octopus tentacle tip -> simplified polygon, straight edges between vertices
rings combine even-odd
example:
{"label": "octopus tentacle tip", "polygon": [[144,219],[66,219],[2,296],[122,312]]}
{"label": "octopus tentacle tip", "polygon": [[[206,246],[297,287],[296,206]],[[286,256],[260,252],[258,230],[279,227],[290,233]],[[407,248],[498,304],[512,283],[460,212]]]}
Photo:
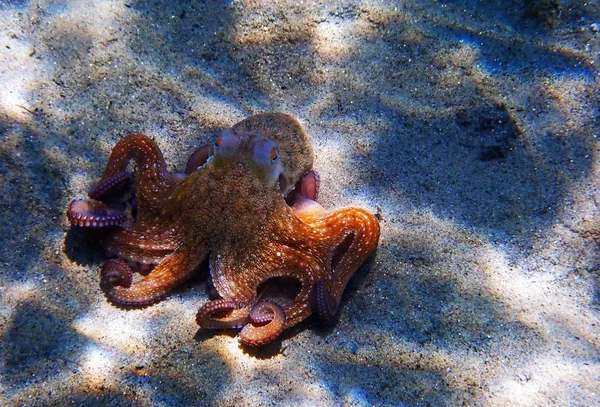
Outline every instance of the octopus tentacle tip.
{"label": "octopus tentacle tip", "polygon": [[126,214],[118,209],[107,207],[102,203],[97,201],[79,200],[74,200],[69,205],[67,211],[67,217],[73,226],[88,228],[100,228],[115,227],[124,223],[127,219]]}
{"label": "octopus tentacle tip", "polygon": [[127,262],[120,259],[111,259],[104,262],[101,272],[101,280],[102,284],[113,287],[115,286],[119,286],[127,288],[130,287],[133,281],[133,273]]}
{"label": "octopus tentacle tip", "polygon": [[240,309],[242,308],[240,303],[236,301],[223,299],[218,299],[204,304],[198,311],[196,318],[196,323],[202,328],[222,329],[233,328],[239,328],[248,322],[248,314]]}
{"label": "octopus tentacle tip", "polygon": [[312,311],[323,321],[329,325],[332,325],[335,321],[335,317],[337,310],[337,305],[334,298],[328,293],[324,280],[319,280],[314,284],[310,294]]}
{"label": "octopus tentacle tip", "polygon": [[253,347],[264,345],[276,339],[287,327],[287,319],[284,311],[277,303],[267,300],[263,300],[256,304],[250,312],[250,322],[240,331],[239,336],[242,344]]}
{"label": "octopus tentacle tip", "polygon": [[303,176],[300,182],[301,195],[305,197],[314,201],[317,200],[320,187],[320,176],[317,172],[313,170],[308,170]]}

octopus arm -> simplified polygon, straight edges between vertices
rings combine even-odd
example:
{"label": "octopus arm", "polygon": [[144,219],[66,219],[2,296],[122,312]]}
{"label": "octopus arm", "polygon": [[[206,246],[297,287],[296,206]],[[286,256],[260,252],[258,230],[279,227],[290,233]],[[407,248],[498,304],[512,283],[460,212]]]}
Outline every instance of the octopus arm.
{"label": "octopus arm", "polygon": [[297,200],[294,203],[292,207],[295,216],[305,223],[311,224],[315,224],[323,217],[327,214],[327,211],[317,202],[304,196],[299,196]]}
{"label": "octopus arm", "polygon": [[169,197],[172,189],[184,179],[185,175],[181,174],[172,174],[167,171],[164,158],[157,144],[147,136],[140,134],[130,134],[122,139],[113,149],[106,166],[102,177],[95,189],[90,192],[94,196],[102,196],[113,190],[126,179],[126,170],[130,161],[134,160],[135,185],[138,210],[138,223],[144,223],[140,216],[151,216],[156,215],[150,210],[159,208],[165,197]]}
{"label": "octopus arm", "polygon": [[[320,175],[314,170],[309,170],[305,172],[285,198],[286,202],[291,206],[294,207],[298,204],[302,205],[302,201],[305,200],[315,201],[317,200],[320,187]],[[284,193],[284,187],[289,181],[280,177],[280,187]]]}
{"label": "octopus arm", "polygon": [[122,228],[117,230],[108,237],[105,243],[109,253],[116,255],[121,258],[145,264],[156,264],[178,248],[178,243],[167,232],[163,233],[144,233],[129,229]]}
{"label": "octopus arm", "polygon": [[[224,298],[232,299],[245,304],[255,304],[262,301],[271,301],[277,303],[285,312],[288,328],[307,318],[311,314],[310,303],[310,292],[315,281],[319,279],[328,279],[328,270],[321,258],[309,255],[306,248],[298,237],[284,238],[285,231],[280,229],[281,235],[251,246],[262,248],[259,250],[253,249],[254,252],[239,248],[234,253],[228,252],[221,252],[221,260],[211,259],[211,275],[216,291]],[[275,243],[275,239],[284,240]]]}
{"label": "octopus arm", "polygon": [[188,160],[185,170],[185,174],[189,175],[205,164],[208,160],[210,153],[211,144],[207,144],[200,147],[194,151]]}
{"label": "octopus arm", "polygon": [[130,173],[127,171],[118,171],[102,179],[88,194],[91,199],[101,200],[108,195],[121,191],[125,188],[131,177]]}
{"label": "octopus arm", "polygon": [[320,186],[320,177],[318,173],[314,170],[309,170],[304,174],[299,182],[300,183],[299,188],[301,192],[301,195],[309,199],[316,201],[318,197],[318,194]]}
{"label": "octopus arm", "polygon": [[326,246],[332,248],[330,255],[330,272],[326,279],[317,279],[311,289],[310,298],[311,308],[325,323],[332,324],[342,295],[349,280],[360,266],[364,262],[377,246],[380,230],[379,223],[376,217],[369,212],[359,208],[344,208],[329,212],[315,201],[302,197],[293,206],[294,214],[305,223],[312,227],[324,237]]}
{"label": "octopus arm", "polygon": [[326,284],[324,280],[318,280],[314,285],[311,291],[311,305],[313,312],[317,314],[320,319],[329,325],[331,325],[335,322],[335,318],[337,307],[335,300],[327,290]]}
{"label": "octopus arm", "polygon": [[[181,247],[163,260],[146,276],[136,282],[121,285],[118,281],[128,281],[125,277],[121,279],[116,277],[115,273],[124,271],[114,270],[111,264],[105,264],[102,274],[101,284],[108,299],[115,305],[127,307],[143,307],[151,305],[165,298],[174,288],[190,278],[206,255],[207,250],[189,247]],[[123,261],[118,266],[123,269]]]}
{"label": "octopus arm", "polygon": [[321,218],[319,222],[326,231],[332,241],[334,248],[331,259],[331,272],[328,290],[337,308],[344,290],[349,280],[360,266],[374,250],[378,243],[380,232],[379,222],[373,214],[361,208],[350,207],[338,209]]}
{"label": "octopus arm", "polygon": [[103,203],[95,200],[90,201],[86,200],[74,200],[69,205],[67,209],[67,217],[72,225],[85,228],[111,228],[116,227],[126,222],[127,218],[126,214],[122,211],[118,209],[109,207]]}
{"label": "octopus arm", "polygon": [[151,178],[160,177],[166,170],[166,164],[163,155],[155,142],[145,135],[139,134],[130,134],[119,141],[112,151],[106,166],[102,177],[97,186],[103,185],[125,171],[130,161],[134,160],[136,167],[136,181],[139,182],[147,181]]}

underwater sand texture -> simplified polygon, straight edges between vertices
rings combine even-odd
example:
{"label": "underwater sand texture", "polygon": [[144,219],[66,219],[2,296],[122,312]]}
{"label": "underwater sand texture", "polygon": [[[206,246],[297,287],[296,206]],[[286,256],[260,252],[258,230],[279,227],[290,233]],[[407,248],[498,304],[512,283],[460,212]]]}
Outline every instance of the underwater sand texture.
{"label": "underwater sand texture", "polygon": [[[271,1],[164,2],[60,0],[56,1],[0,1],[0,254],[0,405],[21,406],[78,405],[161,406],[456,406],[600,406],[600,165],[599,124],[600,6],[597,2],[550,0],[484,1]],[[198,331],[193,317],[207,297],[203,279],[191,281],[157,306],[126,312],[107,303],[99,287],[99,269],[104,256],[90,249],[67,223],[65,208],[70,200],[83,197],[99,178],[113,145],[126,133],[142,132],[156,139],[171,169],[181,171],[194,148],[214,140],[220,129],[262,111],[281,111],[299,118],[312,138],[322,182],[320,201],[325,207],[362,206],[380,215],[382,235],[377,253],[354,276],[343,298],[337,325],[324,328],[313,318],[285,332],[280,340],[259,351],[242,349],[232,333]]]}

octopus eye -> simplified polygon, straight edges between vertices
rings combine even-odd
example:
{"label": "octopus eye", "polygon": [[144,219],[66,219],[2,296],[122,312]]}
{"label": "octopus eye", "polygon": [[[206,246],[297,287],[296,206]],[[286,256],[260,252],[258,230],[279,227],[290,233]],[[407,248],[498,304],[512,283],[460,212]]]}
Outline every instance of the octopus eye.
{"label": "octopus eye", "polygon": [[270,154],[271,164],[274,165],[278,158],[278,152],[276,148],[272,148]]}
{"label": "octopus eye", "polygon": [[214,143],[215,150],[216,150],[221,146],[223,137],[219,137]]}
{"label": "octopus eye", "polygon": [[240,142],[239,138],[236,135],[231,129],[225,129],[218,138],[214,142],[211,149],[213,154],[217,153],[226,155],[230,154],[237,149]]}

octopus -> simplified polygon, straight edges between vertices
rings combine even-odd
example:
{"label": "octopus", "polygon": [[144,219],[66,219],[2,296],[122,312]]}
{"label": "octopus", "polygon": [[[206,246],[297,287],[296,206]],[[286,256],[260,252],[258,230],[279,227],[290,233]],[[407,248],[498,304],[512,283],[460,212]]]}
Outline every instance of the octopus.
{"label": "octopus", "polygon": [[[184,174],[168,172],[160,149],[152,139],[140,134],[127,135],[113,148],[100,182],[88,193],[89,199],[71,201],[66,215],[73,227],[103,230],[99,241],[111,258],[104,262],[100,275],[100,284],[108,300],[114,305],[127,308],[146,307],[163,299],[195,274],[207,258],[215,297],[202,305],[195,319],[200,328],[225,329],[236,328],[242,345],[261,346],[273,341],[285,330],[308,318],[313,313],[327,323],[333,323],[342,295],[349,280],[375,249],[379,239],[380,227],[377,218],[367,210],[355,207],[326,210],[316,201],[320,179],[313,169],[313,153],[309,139],[302,127],[293,117],[279,113],[265,113],[252,116],[223,132],[213,144],[199,148],[191,155]],[[112,203],[111,197],[122,194],[133,177],[134,182],[135,204],[131,213]],[[127,171],[132,160],[133,172]]]}

